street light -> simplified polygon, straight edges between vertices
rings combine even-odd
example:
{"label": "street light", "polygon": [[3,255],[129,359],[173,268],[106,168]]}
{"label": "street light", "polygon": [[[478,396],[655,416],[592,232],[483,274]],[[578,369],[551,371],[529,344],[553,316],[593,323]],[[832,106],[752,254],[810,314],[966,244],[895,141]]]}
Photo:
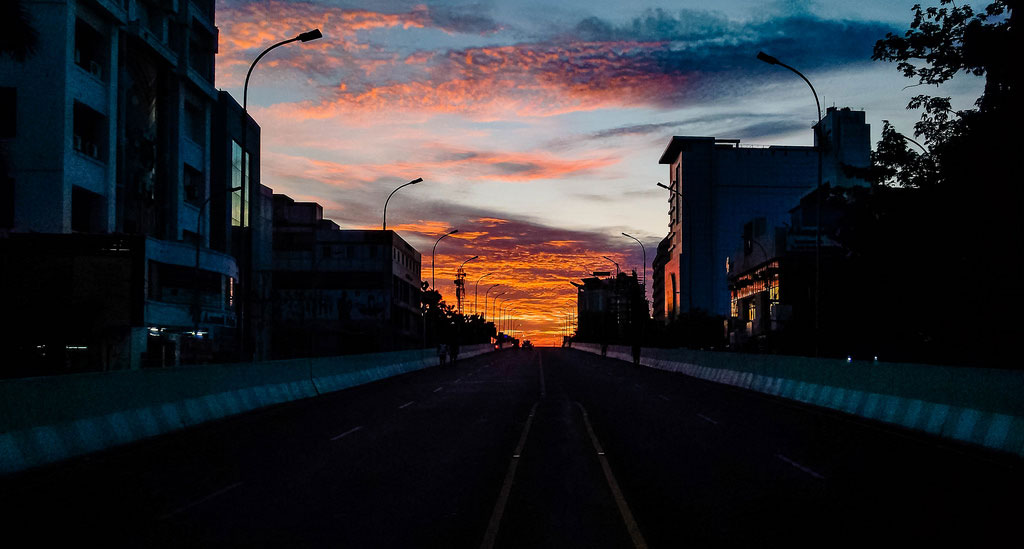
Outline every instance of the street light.
{"label": "street light", "polygon": [[489,292],[494,288],[501,285],[500,282],[499,284],[495,284],[488,288],[485,292],[485,298],[484,317],[486,321],[486,313],[488,309],[487,302]]}
{"label": "street light", "polygon": [[[248,125],[247,100],[249,80],[256,65],[265,55],[276,48],[296,41],[307,42],[324,37],[319,29],[313,29],[286,40],[273,44],[261,52],[249,66],[243,85],[243,105],[240,180],[242,186],[240,200],[239,230],[241,235],[241,249],[239,255],[244,259],[246,248],[246,207],[248,203],[247,198],[249,194],[247,174],[248,164],[248,150],[247,145],[249,130]],[[240,302],[242,314],[238,323],[240,327],[238,341],[241,349],[245,350],[246,302],[244,298]],[[248,270],[245,266],[243,260],[241,267],[240,278],[248,278]],[[242,294],[248,294],[248,284],[243,280],[241,286]]]}
{"label": "street light", "polygon": [[454,229],[449,232],[443,235],[437,239],[433,247],[432,252],[432,279],[431,286],[436,292],[436,289],[434,271],[434,254],[436,251],[437,244],[444,238],[458,232],[458,229]]}
{"label": "street light", "polygon": [[613,263],[616,267],[616,277],[617,279],[620,272],[619,264],[608,256],[601,256],[605,259]]}
{"label": "street light", "polygon": [[814,320],[814,336],[815,356],[819,355],[819,341],[820,331],[819,326],[820,306],[821,220],[822,190],[822,166],[823,160],[822,156],[824,141],[821,125],[822,118],[819,99],[813,86],[807,78],[797,70],[774,57],[759,51],[756,58],[771,65],[779,65],[793,72],[802,78],[810,88],[815,100],[817,111],[817,122],[814,127],[815,133],[815,147],[818,157],[816,194],[815,247]]}
{"label": "street light", "polygon": [[387,206],[390,199],[398,190],[406,186],[416,184],[421,182],[424,180],[421,178],[417,178],[396,188],[391,192],[385,202],[383,211],[382,230],[386,230],[386,216]]}
{"label": "street light", "polygon": [[494,300],[492,300],[492,316],[491,314],[492,319],[495,318],[497,298],[505,294],[509,290],[503,290],[503,291],[497,294],[496,295]]}
{"label": "street light", "polygon": [[[194,273],[193,312],[193,337],[198,337],[198,326],[201,314],[201,309],[199,293],[200,246],[202,239],[201,234],[201,225],[203,218],[203,213],[213,196],[211,193],[200,206],[196,222],[195,245],[195,262]],[[234,187],[227,190],[228,194],[239,190],[243,187]]]}
{"label": "street light", "polygon": [[477,309],[478,301],[478,294],[479,284],[482,279],[494,274],[492,271],[491,273],[487,273],[483,275],[477,280],[475,285],[474,300],[474,314],[478,314],[478,307]]}

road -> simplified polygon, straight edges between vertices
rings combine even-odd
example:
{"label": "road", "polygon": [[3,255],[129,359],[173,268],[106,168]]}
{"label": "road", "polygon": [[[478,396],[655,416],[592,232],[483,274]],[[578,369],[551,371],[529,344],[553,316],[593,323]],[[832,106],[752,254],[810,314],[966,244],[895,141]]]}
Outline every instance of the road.
{"label": "road", "polygon": [[470,547],[643,547],[805,545],[823,546],[880,543],[1003,545],[1002,539],[1018,539],[1016,525],[1024,508],[1024,463],[1016,458],[967,447],[776,398],[570,350],[542,349],[486,355],[295,403],[281,405],[0,480],[0,516],[7,539],[29,539],[33,546],[66,541],[107,546]]}

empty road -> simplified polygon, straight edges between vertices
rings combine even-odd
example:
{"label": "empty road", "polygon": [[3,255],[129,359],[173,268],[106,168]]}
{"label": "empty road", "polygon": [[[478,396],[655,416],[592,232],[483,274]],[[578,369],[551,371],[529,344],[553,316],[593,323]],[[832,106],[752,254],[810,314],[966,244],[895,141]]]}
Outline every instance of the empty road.
{"label": "empty road", "polygon": [[105,546],[550,547],[644,547],[891,544],[895,543],[997,545],[1016,538],[1024,485],[1021,460],[738,389],[570,350],[502,351],[299,402],[277,406],[0,480],[0,516],[7,539],[28,539],[34,545],[71,540],[82,546],[94,540]]}

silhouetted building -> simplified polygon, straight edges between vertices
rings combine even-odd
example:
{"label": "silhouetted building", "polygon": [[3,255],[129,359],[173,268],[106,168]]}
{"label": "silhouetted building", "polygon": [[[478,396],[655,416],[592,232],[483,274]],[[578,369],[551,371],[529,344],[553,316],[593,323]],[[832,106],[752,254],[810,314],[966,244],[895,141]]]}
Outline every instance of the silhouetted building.
{"label": "silhouetted building", "polygon": [[[738,139],[721,139],[710,137],[676,137],[671,139],[659,162],[670,167],[669,217],[669,257],[663,268],[663,298],[666,304],[665,321],[680,313],[700,310],[723,317],[729,314],[730,299],[725,269],[726,258],[732,253],[739,228],[751,218],[764,217],[768,226],[778,226],[785,222],[789,208],[817,185],[818,154],[814,146],[743,146]],[[823,159],[822,183],[837,186],[860,186],[868,183],[847,176],[842,166],[867,167],[870,162],[869,128],[861,111],[829,108],[822,122],[826,143]]]}
{"label": "silhouetted building", "polygon": [[769,226],[765,217],[752,219],[742,226],[741,247],[733,252],[727,261],[730,296],[729,345],[736,350],[781,352],[791,354],[813,354],[817,342],[826,351],[845,352],[849,349],[834,349],[830,342],[842,340],[850,320],[857,316],[857,302],[863,303],[865,296],[858,296],[862,288],[850,274],[842,248],[828,236],[834,232],[842,220],[845,200],[828,187],[822,187],[823,203],[821,207],[822,228],[821,259],[822,303],[818,313],[822,332],[815,336],[814,286],[816,277],[817,189],[803,197],[789,212],[789,222],[778,226]]}
{"label": "silhouetted building", "polygon": [[577,327],[575,339],[578,341],[614,344],[619,343],[630,343],[637,337],[647,316],[647,303],[636,273],[620,273],[615,277],[600,278],[596,276],[582,279],[582,284],[573,282],[577,289]]}
{"label": "silhouetted building", "polygon": [[421,254],[393,231],[367,230],[342,230],[332,221],[323,219],[322,205],[310,202],[295,202],[289,196],[274,194],[273,238],[273,292],[272,352],[275,357],[322,356],[417,348],[422,345],[423,329],[420,308],[421,276]]}
{"label": "silhouetted building", "polygon": [[[21,351],[19,360],[39,363],[38,373],[171,365],[181,362],[237,357],[240,295],[245,271],[259,255],[229,238],[233,218],[227,191],[234,185],[226,165],[232,165],[228,141],[236,140],[243,124],[236,104],[213,87],[214,61],[217,42],[213,0],[180,0],[176,2],[69,0],[65,2],[25,2],[33,22],[40,31],[37,51],[22,63],[0,57],[0,88],[15,119],[3,144],[2,202],[14,205],[1,219],[11,234],[3,253],[13,254],[7,276],[22,282],[1,291],[28,308],[7,335]],[[116,299],[120,310],[99,328],[73,309],[114,288],[130,293]],[[249,117],[247,148],[259,150],[258,127]],[[255,157],[246,178],[250,189],[258,188],[258,163]],[[37,317],[31,303],[53,303],[47,314]],[[47,269],[46,284],[32,284],[31,273]],[[44,294],[77,296],[65,306]],[[67,359],[65,348],[86,359]],[[53,319],[75,319],[57,324]]]}
{"label": "silhouetted building", "polygon": [[671,239],[668,236],[660,241],[658,246],[657,251],[652,263],[653,297],[653,319],[657,322],[665,322],[670,320],[666,312],[668,310],[672,311],[672,319],[676,311],[675,292],[671,301],[666,301],[665,278],[665,266],[670,260]]}

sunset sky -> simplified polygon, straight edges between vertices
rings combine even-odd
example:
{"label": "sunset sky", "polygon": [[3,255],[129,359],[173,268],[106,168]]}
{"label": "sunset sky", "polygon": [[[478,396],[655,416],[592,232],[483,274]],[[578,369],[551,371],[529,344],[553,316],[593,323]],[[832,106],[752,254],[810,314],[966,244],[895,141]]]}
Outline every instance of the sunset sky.
{"label": "sunset sky", "polygon": [[613,257],[624,270],[641,269],[641,247],[619,233],[632,233],[647,246],[647,279],[657,245],[667,232],[667,192],[655,186],[668,172],[656,162],[673,134],[740,138],[744,143],[810,145],[816,113],[809,89],[794,73],[755,60],[760,49],[801,70],[813,82],[823,105],[865,110],[875,143],[885,118],[909,135],[919,114],[904,109],[909,97],[922,93],[952,95],[955,107],[968,108],[981,91],[982,79],[963,76],[942,89],[912,88],[891,64],[870,61],[872,45],[890,31],[902,33],[909,25],[913,1],[870,0],[825,2],[722,0],[712,3],[690,1],[631,3],[603,0],[440,2],[382,2],[217,0],[217,24],[220,30],[216,83],[241,101],[245,70],[264,47],[318,26],[325,38],[278,48],[260,62],[249,84],[249,111],[262,128],[262,183],[299,201],[317,201],[341,228],[380,228],[383,203],[394,187],[420,176],[425,182],[400,190],[388,205],[388,225],[423,253],[423,278],[430,280],[430,252],[436,238],[452,227],[460,232],[440,242],[436,257],[437,286],[449,304],[456,303],[452,280],[458,265],[475,254],[482,258],[467,264],[471,312],[475,281],[488,272],[479,292],[496,283],[523,323],[524,336],[542,344],[556,342],[564,309],[575,306],[575,289],[568,283],[593,270],[615,270],[603,256]]}

